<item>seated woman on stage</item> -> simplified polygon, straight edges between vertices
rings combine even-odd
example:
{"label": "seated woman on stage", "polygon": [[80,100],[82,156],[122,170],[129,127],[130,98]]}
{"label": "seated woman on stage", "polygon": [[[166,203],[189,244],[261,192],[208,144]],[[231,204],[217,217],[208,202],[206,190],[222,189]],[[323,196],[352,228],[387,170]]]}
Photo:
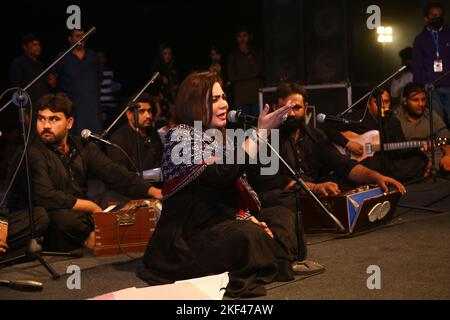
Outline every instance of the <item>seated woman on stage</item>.
{"label": "seated woman on stage", "polygon": [[[282,218],[292,216],[286,212],[287,208],[263,208],[257,218],[249,214],[243,200],[244,186],[248,187],[240,178],[247,165],[222,164],[217,160],[230,152],[245,151],[246,157],[255,155],[256,144],[253,139],[246,139],[243,144],[234,146],[228,139],[214,139],[208,129],[214,129],[223,133],[225,128],[228,105],[217,74],[210,72],[196,72],[188,76],[180,86],[174,110],[174,114],[177,126],[169,131],[166,138],[162,164],[164,183],[163,192],[164,200],[162,213],[154,234],[148,245],[138,276],[152,284],[161,284],[179,280],[229,272],[230,280],[225,293],[230,296],[256,296],[265,294],[264,284],[274,281],[286,281],[294,279],[291,264],[293,258],[285,244],[284,234],[281,230],[283,226]],[[279,127],[282,117],[294,106],[289,104],[269,114],[269,106],[265,107],[258,120],[258,132]],[[280,224],[272,229],[263,221],[265,217],[275,217]],[[187,149],[187,161],[180,162],[178,158]],[[194,130],[194,122],[200,121],[203,130]],[[222,148],[221,152],[207,156],[209,150]]]}

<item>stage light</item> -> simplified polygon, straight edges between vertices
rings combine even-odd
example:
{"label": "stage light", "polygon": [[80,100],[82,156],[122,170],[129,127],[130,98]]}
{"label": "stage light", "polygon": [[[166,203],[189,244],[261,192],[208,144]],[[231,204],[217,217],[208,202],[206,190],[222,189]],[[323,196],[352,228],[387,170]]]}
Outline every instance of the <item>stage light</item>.
{"label": "stage light", "polygon": [[378,42],[383,43],[391,43],[393,40],[393,31],[392,27],[388,26],[387,27],[381,26],[380,25],[377,29],[378,38]]}

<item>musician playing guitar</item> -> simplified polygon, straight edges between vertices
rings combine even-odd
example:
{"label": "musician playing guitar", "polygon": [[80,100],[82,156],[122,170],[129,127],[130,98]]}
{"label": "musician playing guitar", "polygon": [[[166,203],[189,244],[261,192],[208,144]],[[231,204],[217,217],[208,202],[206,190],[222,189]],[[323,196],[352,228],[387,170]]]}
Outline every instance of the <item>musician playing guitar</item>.
{"label": "musician playing guitar", "polygon": [[[409,83],[404,89],[402,102],[402,106],[394,111],[395,115],[400,122],[406,140],[427,140],[429,136],[430,123],[429,110],[426,106],[427,102],[427,94],[423,85],[419,83]],[[437,112],[433,111],[433,129],[435,138],[439,136],[441,140],[445,138],[450,140],[450,132],[441,116]],[[450,171],[450,146],[444,143],[441,147],[443,155],[440,161],[441,168],[446,171]]]}
{"label": "musician playing guitar", "polygon": [[[378,130],[378,108],[376,103],[376,99],[372,97],[369,102],[366,109],[354,109],[352,113],[347,114],[345,117],[357,123],[343,124],[336,124],[326,123],[323,129],[330,140],[338,146],[345,147],[349,154],[360,155],[364,154],[364,145],[351,141],[343,132],[352,132],[361,135],[372,130]],[[390,176],[404,183],[418,181],[427,176],[430,167],[427,156],[418,148],[414,149],[409,149],[385,152],[385,171],[383,174]],[[384,131],[383,136],[384,143],[404,142],[406,139],[403,133],[400,123],[396,117],[392,115],[390,104],[390,94],[383,89],[382,100],[383,105],[382,110]],[[377,151],[373,156],[365,158],[360,163],[369,168],[377,171],[381,171],[381,156]]]}

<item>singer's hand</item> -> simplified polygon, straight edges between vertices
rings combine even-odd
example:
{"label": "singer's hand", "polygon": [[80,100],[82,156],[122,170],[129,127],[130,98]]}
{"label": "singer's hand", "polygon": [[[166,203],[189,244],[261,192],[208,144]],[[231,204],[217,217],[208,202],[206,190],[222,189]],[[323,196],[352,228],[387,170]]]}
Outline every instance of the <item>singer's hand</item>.
{"label": "singer's hand", "polygon": [[352,152],[358,155],[362,155],[364,151],[364,146],[356,142],[350,141],[346,144],[346,148]]}
{"label": "singer's hand", "polygon": [[161,189],[153,187],[150,187],[148,191],[148,195],[158,200],[162,200],[163,198],[162,194]]}
{"label": "singer's hand", "polygon": [[283,116],[289,112],[295,104],[289,100],[286,105],[278,109],[273,112],[269,113],[270,106],[266,104],[263,110],[258,119],[258,130],[264,129],[268,130],[277,128],[281,125],[283,120]]}
{"label": "singer's hand", "polygon": [[0,254],[2,254],[6,253],[6,252],[8,248],[7,244],[1,240],[0,241]]}

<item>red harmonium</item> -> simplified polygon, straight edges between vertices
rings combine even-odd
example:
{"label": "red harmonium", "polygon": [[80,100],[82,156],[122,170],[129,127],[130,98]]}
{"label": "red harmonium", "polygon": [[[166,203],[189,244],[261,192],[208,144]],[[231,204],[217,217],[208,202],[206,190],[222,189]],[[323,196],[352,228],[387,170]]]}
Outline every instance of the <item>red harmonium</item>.
{"label": "red harmonium", "polygon": [[[386,223],[392,219],[393,212],[401,196],[400,192],[396,191],[390,191],[386,193],[380,188],[367,186],[341,193],[337,195],[324,197],[318,197],[321,201],[330,212],[341,222],[345,229],[344,233],[352,234],[378,226]],[[311,197],[302,196],[301,203],[303,225],[306,233],[335,232],[340,232],[331,218],[320,207]]]}
{"label": "red harmonium", "polygon": [[124,205],[119,204],[110,206],[103,212],[94,213],[96,241],[94,251],[94,256],[111,255],[132,252],[142,252],[146,249],[148,242],[154,231],[161,212],[162,206],[160,201],[152,199],[150,200],[133,200]]}

